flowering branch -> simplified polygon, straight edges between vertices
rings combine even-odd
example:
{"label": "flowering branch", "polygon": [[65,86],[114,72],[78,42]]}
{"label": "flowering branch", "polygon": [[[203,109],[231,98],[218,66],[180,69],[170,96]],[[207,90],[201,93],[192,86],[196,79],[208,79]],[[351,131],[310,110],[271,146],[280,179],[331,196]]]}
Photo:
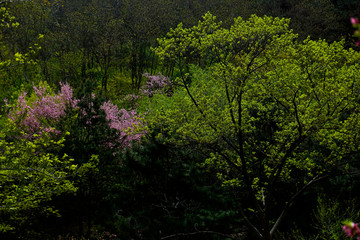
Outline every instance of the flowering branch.
{"label": "flowering branch", "polygon": [[[117,130],[117,140],[123,148],[130,147],[133,141],[139,141],[141,137],[146,132],[140,128],[142,128],[142,123],[139,117],[135,111],[128,111],[124,109],[120,109],[115,105],[108,100],[101,105],[100,109],[104,110],[106,115],[106,119],[110,128]],[[108,146],[111,148],[113,147],[113,143],[108,142]]]}
{"label": "flowering branch", "polygon": [[356,29],[353,36],[358,38],[357,42],[355,44],[356,46],[360,46],[360,24],[358,19],[354,17],[353,17],[349,19],[351,20],[350,21],[354,28],[356,28]]}
{"label": "flowering branch", "polygon": [[172,83],[169,78],[166,77],[159,73],[158,75],[151,75],[147,73],[146,73],[142,75],[148,79],[146,83],[146,84],[141,87],[140,90],[141,93],[150,97],[151,97],[156,93],[165,93],[171,88],[172,84]]}
{"label": "flowering branch", "polygon": [[[123,148],[130,147],[133,141],[138,141],[146,132],[143,127],[141,119],[134,110],[128,111],[124,109],[120,109],[110,101],[104,102],[99,108],[95,109],[95,94],[91,94],[91,98],[89,99],[87,104],[83,105],[79,104],[80,100],[74,97],[73,90],[69,84],[60,83],[61,88],[57,95],[53,93],[45,83],[37,87],[33,87],[34,93],[28,97],[26,91],[19,95],[16,106],[11,110],[8,116],[12,121],[17,123],[18,127],[25,132],[28,139],[32,139],[42,135],[45,131],[57,134],[62,132],[55,128],[60,123],[60,119],[66,115],[68,109],[78,109],[81,117],[88,117],[81,127],[86,128],[91,125],[96,124],[91,120],[100,117],[99,110],[104,110],[106,122],[110,128],[115,130],[115,138],[112,140],[107,139],[106,146],[112,149],[116,146]],[[87,116],[89,112],[92,116]]]}
{"label": "flowering branch", "polygon": [[358,223],[350,222],[352,221],[346,221],[348,222],[344,222],[344,224],[342,228],[345,234],[349,237],[358,237],[355,239],[360,240],[360,229],[358,225]]}
{"label": "flowering branch", "polygon": [[61,132],[55,129],[55,125],[64,114],[67,107],[77,108],[77,104],[79,100],[73,97],[73,91],[69,84],[60,83],[61,88],[58,94],[52,94],[47,88],[46,83],[39,87],[33,86],[34,94],[27,98],[27,92],[21,93],[18,98],[16,107],[11,110],[8,116],[12,121],[17,122],[19,127],[26,132],[28,138],[32,138],[35,134],[40,135],[44,132],[50,132],[58,134]]}

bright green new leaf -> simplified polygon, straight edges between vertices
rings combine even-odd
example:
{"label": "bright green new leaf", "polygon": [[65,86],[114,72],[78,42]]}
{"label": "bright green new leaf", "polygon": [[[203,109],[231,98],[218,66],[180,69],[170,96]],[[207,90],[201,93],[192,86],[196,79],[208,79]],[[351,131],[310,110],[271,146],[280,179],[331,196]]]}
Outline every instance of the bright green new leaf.
{"label": "bright green new leaf", "polygon": [[[180,85],[171,98],[160,95],[156,96],[151,100],[148,114],[149,120],[153,119],[154,124],[171,133],[172,140],[179,144],[195,143],[204,151],[209,153],[210,158],[203,161],[217,170],[217,175],[222,180],[224,185],[236,186],[245,198],[239,201],[244,205],[242,212],[244,217],[255,232],[263,239],[271,239],[288,209],[300,193],[313,183],[339,169],[339,167],[352,152],[359,150],[358,137],[360,122],[358,95],[360,88],[360,53],[344,49],[343,42],[328,43],[322,40],[314,41],[307,39],[302,42],[297,42],[297,36],[288,28],[290,19],[252,16],[247,20],[237,18],[229,29],[221,28],[209,12],[198,25],[188,29],[183,28],[181,24],[164,38],[159,40],[159,46],[154,50],[162,59],[176,62],[181,75],[175,82]],[[288,196],[287,202],[283,203],[276,198],[279,194]],[[244,212],[247,207],[255,208],[256,214]],[[282,193],[285,185],[294,190]],[[251,223],[250,218],[255,218],[256,223]]]}

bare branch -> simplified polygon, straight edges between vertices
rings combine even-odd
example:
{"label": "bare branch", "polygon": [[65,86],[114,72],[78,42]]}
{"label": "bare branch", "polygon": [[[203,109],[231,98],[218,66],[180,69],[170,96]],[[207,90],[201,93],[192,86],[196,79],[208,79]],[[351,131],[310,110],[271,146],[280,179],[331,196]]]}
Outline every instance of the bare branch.
{"label": "bare branch", "polygon": [[316,182],[317,182],[330,176],[329,175],[329,174],[323,176],[317,175],[305,185],[291,197],[291,198],[287,203],[280,214],[270,231],[270,235],[272,236],[275,232],[279,226],[281,222],[284,218],[289,209],[293,204],[298,196],[304,192],[307,188]]}
{"label": "bare branch", "polygon": [[260,238],[263,238],[263,236],[256,226],[251,223],[251,222],[246,215],[243,210],[241,206],[240,209],[241,214],[249,226],[258,234]]}

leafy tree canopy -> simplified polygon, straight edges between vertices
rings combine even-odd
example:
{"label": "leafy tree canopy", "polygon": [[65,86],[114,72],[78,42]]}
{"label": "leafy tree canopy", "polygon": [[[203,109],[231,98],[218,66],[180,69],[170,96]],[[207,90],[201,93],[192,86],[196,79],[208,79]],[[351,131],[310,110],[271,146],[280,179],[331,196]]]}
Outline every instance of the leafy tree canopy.
{"label": "leafy tree canopy", "polygon": [[74,184],[67,178],[77,167],[67,155],[59,156],[55,154],[61,147],[63,143],[63,138],[57,141],[51,140],[50,136],[45,134],[40,138],[33,140],[26,139],[25,137],[20,137],[21,135],[14,124],[9,119],[0,131],[0,186],[1,190],[0,199],[0,215],[2,220],[0,224],[0,232],[4,232],[12,230],[20,231],[14,226],[20,226],[30,218],[32,210],[40,214],[53,214],[57,211],[43,203],[50,200],[54,196],[67,192],[72,192],[76,191]]}
{"label": "leafy tree canopy", "polygon": [[297,36],[288,28],[290,19],[252,16],[246,21],[240,17],[235,19],[231,28],[222,28],[213,15],[207,13],[202,21],[192,28],[184,28],[181,24],[175,29],[171,29],[166,38],[159,39],[159,46],[153,50],[164,60],[176,62],[180,75],[175,81],[179,86],[172,97],[157,94],[149,101],[148,116],[157,125],[173,133],[173,140],[180,144],[194,143],[210,154],[203,162],[216,170],[217,175],[225,185],[234,187],[242,193],[240,201],[242,215],[257,235],[263,239],[271,239],[289,208],[300,193],[313,183],[327,176],[354,152],[358,150],[357,135],[360,117],[359,112],[358,96],[360,75],[358,63],[360,56],[356,51],[344,49],[343,42],[328,43],[322,40],[314,41],[307,39],[303,41],[297,41]]}

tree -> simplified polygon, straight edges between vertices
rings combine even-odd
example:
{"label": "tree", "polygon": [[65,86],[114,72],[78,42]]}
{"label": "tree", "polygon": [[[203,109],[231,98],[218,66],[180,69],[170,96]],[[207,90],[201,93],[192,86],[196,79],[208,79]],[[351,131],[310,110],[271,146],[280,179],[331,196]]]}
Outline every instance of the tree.
{"label": "tree", "polygon": [[[77,99],[73,94],[73,90],[69,84],[60,82],[60,91],[55,94],[49,85],[45,82],[33,87],[34,92],[28,96],[26,91],[19,94],[16,105],[8,104],[9,112],[8,117],[24,132],[24,136],[29,139],[37,138],[46,132],[56,134],[53,136],[64,136],[68,130],[76,132],[75,136],[67,137],[67,140],[72,141],[69,139],[84,140],[81,146],[86,145],[85,142],[97,145],[97,147],[119,151],[123,151],[125,148],[130,147],[133,141],[140,141],[141,137],[146,133],[145,127],[142,122],[141,117],[137,114],[135,110],[129,111],[119,108],[109,100],[105,102],[102,97],[96,97],[94,93],[89,93]],[[91,133],[92,128],[98,129],[95,132]],[[106,131],[112,131],[111,134],[105,134]],[[102,127],[102,131],[97,131]],[[101,135],[94,134],[96,132]],[[82,151],[81,155],[85,155]],[[91,152],[87,153],[91,156]]]}
{"label": "tree", "polygon": [[194,144],[209,155],[203,162],[214,170],[225,186],[236,189],[238,196],[239,212],[259,239],[271,240],[290,207],[301,193],[314,183],[326,177],[339,168],[350,155],[358,150],[358,140],[357,131],[360,119],[358,97],[360,75],[358,63],[360,54],[352,50],[345,50],[342,42],[327,43],[323,40],[315,41],[308,39],[298,43],[297,36],[288,28],[290,19],[252,16],[246,21],[239,17],[229,29],[222,28],[220,24],[215,22],[215,17],[207,13],[199,24],[191,28],[185,28],[180,24],[176,29],[172,29],[165,38],[159,40],[159,45],[154,51],[165,61],[176,63],[179,77],[174,82],[179,85],[172,97],[156,94],[148,103],[148,116],[155,126],[159,126],[173,134],[170,139],[180,144]]}
{"label": "tree", "polygon": [[[60,156],[69,156],[73,158],[72,165],[78,165],[76,173],[69,178],[77,188],[77,195],[65,194],[53,201],[56,207],[66,212],[72,209],[73,216],[69,222],[77,218],[82,219],[72,224],[79,227],[81,234],[86,231],[90,235],[91,226],[98,216],[103,216],[102,210],[108,207],[100,205],[105,202],[103,198],[106,193],[103,186],[114,184],[109,176],[116,174],[122,166],[120,157],[126,148],[132,147],[133,142],[140,140],[146,132],[141,118],[135,110],[129,111],[119,108],[109,100],[105,101],[100,93],[98,97],[84,89],[86,93],[78,98],[73,95],[73,90],[69,84],[60,84],[60,90],[56,93],[45,83],[41,83],[39,87],[33,86],[34,93],[28,94],[24,92],[20,93],[16,105],[8,104],[9,110],[8,117],[17,129],[24,133],[16,137],[20,142],[39,142],[44,136],[49,140],[44,143],[45,146],[58,141],[62,144],[57,149],[49,150],[45,148],[38,151],[50,158],[51,155],[45,155],[49,152],[63,161]],[[35,161],[45,161],[34,157],[27,157]],[[25,162],[20,162],[21,166],[25,166],[25,172],[28,168]],[[39,166],[38,171],[47,171]],[[64,202],[72,207],[63,207]],[[82,228],[84,222],[88,228]],[[49,159],[50,163],[58,160]],[[95,208],[100,211],[89,211]],[[34,150],[36,155],[40,153]],[[5,125],[4,129],[9,128]]]}
{"label": "tree", "polygon": [[40,87],[33,86],[34,93],[27,98],[27,92],[23,92],[19,95],[16,106],[10,109],[9,118],[26,134],[25,136],[30,139],[34,137],[34,133],[38,136],[46,132],[50,132],[58,134],[61,133],[55,127],[60,118],[65,116],[67,110],[77,108],[78,99],[74,98],[72,89],[69,84],[62,84],[60,81],[61,89],[58,94],[54,94],[49,86],[45,83],[40,83]]}
{"label": "tree", "polygon": [[298,34],[300,39],[304,39],[310,35],[312,39],[325,38],[329,41],[338,41],[346,37],[350,30],[348,22],[348,19],[352,12],[357,6],[354,0],[347,1],[317,0],[313,1],[305,0],[276,0],[268,1],[260,0],[258,1],[253,1],[255,12],[256,14],[261,15],[266,14],[275,17],[284,17],[292,19],[290,26]]}
{"label": "tree", "polygon": [[74,183],[68,179],[69,175],[78,167],[73,164],[73,159],[69,158],[66,154],[59,156],[55,154],[63,143],[64,139],[56,141],[50,139],[50,134],[45,134],[40,138],[32,140],[27,139],[19,132],[14,124],[9,119],[1,126],[0,135],[0,183],[1,187],[0,202],[0,215],[1,219],[0,228],[0,235],[5,232],[14,231],[17,235],[24,233],[22,228],[36,214],[44,215],[53,214],[57,214],[57,212],[52,206],[46,203],[53,197],[65,193],[77,191]]}

